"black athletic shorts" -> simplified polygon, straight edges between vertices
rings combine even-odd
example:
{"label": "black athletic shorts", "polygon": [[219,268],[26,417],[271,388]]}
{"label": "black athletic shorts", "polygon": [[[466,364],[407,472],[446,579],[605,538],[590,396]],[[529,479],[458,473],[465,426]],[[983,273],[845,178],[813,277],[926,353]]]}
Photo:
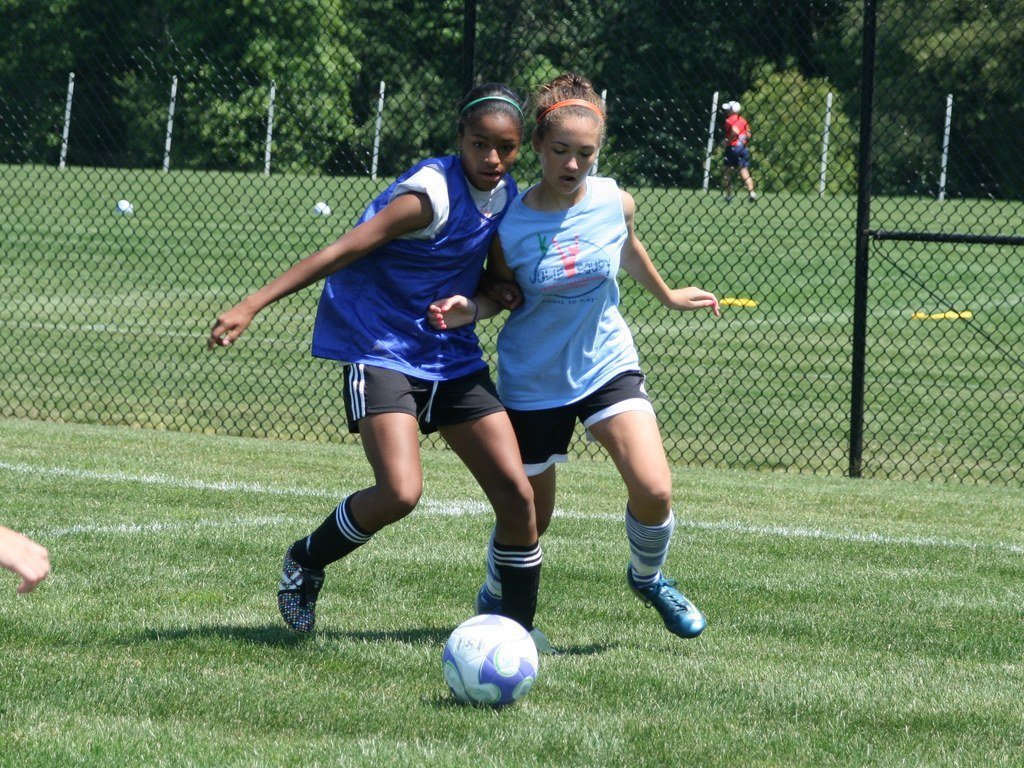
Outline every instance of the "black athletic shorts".
{"label": "black athletic shorts", "polygon": [[503,410],[487,368],[460,378],[438,382],[422,379],[384,368],[361,364],[344,364],[344,398],[348,427],[351,433],[359,433],[359,420],[369,415],[395,412],[411,414],[416,418],[423,434],[435,433],[439,428],[464,423]]}
{"label": "black athletic shorts", "polygon": [[532,410],[508,409],[508,414],[517,436],[522,460],[528,476],[538,475],[554,464],[566,462],[577,419],[588,429],[592,425],[619,413],[634,411],[654,412],[645,388],[645,377],[640,371],[631,371],[619,375],[589,395],[571,404],[550,409]]}

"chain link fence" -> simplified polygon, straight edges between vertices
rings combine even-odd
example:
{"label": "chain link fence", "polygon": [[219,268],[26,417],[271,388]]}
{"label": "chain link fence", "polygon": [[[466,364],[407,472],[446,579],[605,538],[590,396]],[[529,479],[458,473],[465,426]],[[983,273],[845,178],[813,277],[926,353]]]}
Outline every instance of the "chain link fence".
{"label": "chain link fence", "polygon": [[[994,1],[831,0],[626,3],[596,0],[399,1],[267,0],[222,3],[65,0],[55,3],[10,0],[0,6],[0,268],[7,298],[0,310],[0,416],[304,440],[345,440],[340,371],[308,353],[318,290],[310,288],[265,310],[236,348],[211,355],[203,343],[216,314],[347,229],[376,192],[417,159],[455,150],[455,103],[473,82],[504,81],[523,93],[564,70],[587,74],[607,100],[608,134],[598,172],[615,177],[638,201],[638,233],[670,285],[698,284],[716,292],[725,304],[723,319],[667,312],[624,277],[622,307],[639,345],[671,458],[675,463],[816,473],[1020,483],[1024,453],[1024,163],[1013,134],[1024,119],[1024,5]],[[723,192],[723,104],[738,100],[750,125],[756,203],[734,178],[731,199]],[[522,188],[538,179],[539,166],[527,142],[515,171]],[[500,320],[479,327],[490,353]]]}

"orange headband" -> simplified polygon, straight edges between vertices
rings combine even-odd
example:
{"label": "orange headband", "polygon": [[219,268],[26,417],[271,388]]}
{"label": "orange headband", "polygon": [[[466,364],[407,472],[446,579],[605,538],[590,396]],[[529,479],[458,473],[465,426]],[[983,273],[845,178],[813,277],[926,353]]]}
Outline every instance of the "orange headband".
{"label": "orange headband", "polygon": [[550,113],[556,109],[568,106],[580,106],[591,110],[603,120],[604,116],[600,108],[591,102],[581,99],[574,98],[556,102],[538,114],[536,120],[538,124]]}

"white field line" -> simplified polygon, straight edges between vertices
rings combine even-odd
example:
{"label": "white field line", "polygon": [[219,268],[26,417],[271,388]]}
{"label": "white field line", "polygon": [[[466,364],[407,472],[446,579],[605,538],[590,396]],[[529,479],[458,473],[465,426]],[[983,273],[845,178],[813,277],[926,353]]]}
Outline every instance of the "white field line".
{"label": "white field line", "polygon": [[[203,491],[252,493],[258,495],[319,499],[335,503],[346,495],[346,491],[293,486],[275,486],[259,483],[227,481],[205,481],[158,474],[135,474],[120,472],[104,472],[57,466],[41,466],[0,461],[0,470],[15,474],[117,483],[131,483]],[[1024,556],[1024,546],[1003,542],[977,542],[939,537],[894,536],[876,533],[841,532],[800,526],[765,526],[725,520],[713,522],[690,520],[677,516],[676,525],[680,528],[792,539],[811,539],[891,546],[929,547],[976,550],[996,550]],[[196,530],[202,528],[245,528],[281,524],[292,521],[284,516],[185,521],[181,522],[126,523],[115,525],[79,525],[38,529],[30,533],[41,538],[56,538],[75,535],[157,533],[175,530]],[[492,509],[485,503],[469,500],[449,501],[422,499],[417,509],[422,514],[443,516],[490,515]],[[587,512],[558,508],[555,515],[577,519],[620,521],[621,514]]]}
{"label": "white field line", "polygon": [[[173,331],[157,326],[148,326],[144,324],[129,325],[108,323],[76,324],[57,322],[10,320],[0,320],[0,325],[21,330],[35,330],[53,332],[90,333],[118,335],[136,337],[149,337],[173,339],[188,339],[204,343],[209,333],[208,328],[197,326],[197,330],[190,332]],[[273,347],[296,343],[294,338],[258,336],[254,339],[246,339],[246,344]]]}
{"label": "white field line", "polygon": [[25,330],[37,330],[59,332],[74,332],[105,333],[134,336],[147,335],[154,335],[171,338],[203,338],[203,331],[199,330],[189,333],[165,330],[158,327],[147,329],[144,324],[130,325],[107,323],[73,324],[69,323],[14,320],[3,320],[2,324],[7,327]]}

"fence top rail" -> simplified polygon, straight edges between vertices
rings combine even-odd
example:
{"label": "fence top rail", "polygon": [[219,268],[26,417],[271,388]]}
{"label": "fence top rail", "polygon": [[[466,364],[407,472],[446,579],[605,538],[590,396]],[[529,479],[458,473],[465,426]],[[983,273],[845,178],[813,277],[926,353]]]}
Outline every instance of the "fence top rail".
{"label": "fence top rail", "polygon": [[881,240],[933,242],[979,244],[994,245],[1024,245],[1024,236],[1014,235],[987,235],[979,234],[922,232],[870,229],[866,232],[872,239]]}

